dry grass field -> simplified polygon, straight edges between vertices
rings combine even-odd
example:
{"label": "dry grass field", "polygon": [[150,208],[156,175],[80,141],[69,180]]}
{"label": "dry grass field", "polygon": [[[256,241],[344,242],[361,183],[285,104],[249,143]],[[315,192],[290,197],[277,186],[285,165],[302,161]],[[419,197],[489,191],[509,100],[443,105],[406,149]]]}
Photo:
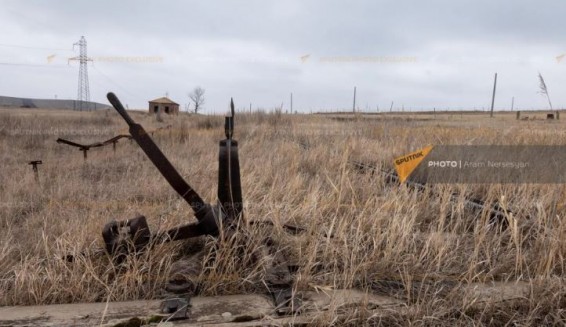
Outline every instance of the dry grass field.
{"label": "dry grass field", "polygon": [[[542,113],[534,115],[538,120],[517,121],[514,113],[498,114],[491,120],[487,114],[320,115],[244,114],[236,116],[235,139],[239,141],[240,160],[246,221],[274,221],[274,228],[254,224],[229,237],[204,237],[188,241],[164,244],[127,260],[125,267],[116,267],[102,249],[101,227],[112,219],[122,220],[144,214],[153,232],[194,221],[189,207],[171,188],[135,143],[122,139],[114,154],[111,146],[89,150],[87,162],[78,149],[54,142],[58,137],[90,143],[128,132],[126,123],[115,112],[79,112],[6,109],[0,111],[0,305],[20,305],[151,299],[165,296],[165,285],[171,280],[192,283],[194,292],[201,295],[265,293],[264,279],[271,257],[262,255],[263,240],[268,233],[279,249],[296,262],[295,290],[321,290],[333,288],[353,288],[397,298],[407,303],[407,309],[375,317],[358,307],[339,314],[331,310],[320,315],[317,324],[324,325],[511,325],[566,325],[566,256],[565,185],[434,185],[421,194],[404,186],[388,185],[379,174],[360,173],[348,163],[353,159],[392,168],[392,158],[432,144],[566,144],[565,121],[546,121]],[[224,137],[222,117],[190,116],[166,117],[161,124],[146,113],[131,113],[147,130],[173,125],[155,134],[154,139],[185,179],[209,202],[216,202],[218,141]],[[461,291],[467,284],[492,281],[525,281],[532,286],[527,298],[481,305]],[[502,203],[515,211],[507,229],[489,222],[487,212],[477,213],[449,200],[452,192]],[[306,228],[303,234],[291,235],[279,227],[286,222]],[[42,160],[37,184],[28,161]],[[72,254],[73,263],[64,259]]]}

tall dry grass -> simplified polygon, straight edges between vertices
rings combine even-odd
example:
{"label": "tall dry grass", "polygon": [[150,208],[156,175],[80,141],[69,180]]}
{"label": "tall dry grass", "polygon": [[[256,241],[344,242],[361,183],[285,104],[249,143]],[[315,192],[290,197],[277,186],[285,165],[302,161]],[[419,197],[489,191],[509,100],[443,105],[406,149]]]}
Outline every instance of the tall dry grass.
{"label": "tall dry grass", "polygon": [[[264,248],[267,234],[278,250],[297,264],[294,289],[356,288],[396,297],[410,305],[407,310],[391,312],[378,316],[359,308],[347,314],[331,310],[320,315],[318,324],[449,325],[490,324],[552,325],[564,323],[566,229],[563,185],[433,186],[422,194],[401,186],[387,185],[380,175],[360,174],[347,163],[350,158],[388,164],[394,156],[431,144],[566,144],[562,123],[524,122],[500,118],[495,121],[473,116],[465,120],[440,117],[434,120],[371,118],[338,120],[327,117],[260,113],[237,116],[235,137],[239,142],[246,220],[275,222],[274,227],[247,224],[238,233],[159,245],[152,250],[129,258],[123,266],[116,266],[102,253],[101,227],[111,219],[126,219],[144,213],[154,231],[194,221],[188,206],[176,195],[134,142],[121,141],[115,154],[110,147],[90,150],[86,163],[77,149],[54,143],[58,136],[84,142],[97,141],[127,131],[125,124],[112,112],[60,113],[29,111],[0,111],[0,195],[0,305],[18,305],[157,298],[164,296],[168,281],[191,284],[191,291],[203,295],[264,292],[266,275],[275,257]],[[171,124],[153,137],[187,181],[210,203],[216,200],[217,168],[217,143],[223,136],[223,118],[195,116],[164,117],[162,124],[141,112],[133,115],[148,131]],[[478,308],[459,290],[475,282],[528,280],[533,286],[531,294],[522,301]],[[507,229],[491,225],[486,212],[474,213],[465,208],[463,201],[452,203],[449,196],[453,192],[501,202],[515,210]],[[288,222],[305,228],[308,232],[291,236],[279,226]],[[41,159],[40,185],[36,185],[28,160]],[[72,255],[73,263],[64,259]]]}

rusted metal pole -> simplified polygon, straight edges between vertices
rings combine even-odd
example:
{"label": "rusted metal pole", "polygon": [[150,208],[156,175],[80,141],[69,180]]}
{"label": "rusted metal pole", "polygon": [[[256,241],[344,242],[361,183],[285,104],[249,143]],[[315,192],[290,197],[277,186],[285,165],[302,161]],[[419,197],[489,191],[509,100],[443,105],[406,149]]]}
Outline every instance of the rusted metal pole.
{"label": "rusted metal pole", "polygon": [[39,185],[39,178],[38,169],[38,165],[42,164],[42,161],[40,160],[34,160],[36,161],[31,161],[27,163],[30,165],[32,165],[33,173],[34,171],[35,180]]}

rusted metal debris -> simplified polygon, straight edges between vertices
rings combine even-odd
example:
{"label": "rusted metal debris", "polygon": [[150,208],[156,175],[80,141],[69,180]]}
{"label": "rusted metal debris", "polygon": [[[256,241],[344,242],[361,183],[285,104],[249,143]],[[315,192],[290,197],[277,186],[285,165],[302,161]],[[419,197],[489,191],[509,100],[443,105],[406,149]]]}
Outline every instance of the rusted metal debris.
{"label": "rusted metal debris", "polygon": [[119,140],[123,138],[130,139],[132,138],[131,135],[125,135],[121,134],[123,135],[118,135],[110,139],[103,142],[103,146],[104,145],[112,144],[114,153],[115,153],[116,149],[116,145]]}
{"label": "rusted metal debris", "polygon": [[[427,188],[427,184],[407,180],[402,184],[397,174],[394,170],[388,170],[381,168],[374,164],[350,159],[348,163],[352,165],[359,173],[368,173],[372,174],[377,173],[381,175],[384,179],[385,183],[399,185],[403,184],[422,193]],[[489,219],[490,223],[498,223],[504,228],[509,225],[507,217],[514,212],[508,208],[504,208],[498,203],[488,205],[484,200],[465,197],[463,200],[464,206],[477,212],[485,210],[489,213]],[[304,150],[308,150],[312,147],[307,142],[300,140],[292,140]],[[452,193],[450,199],[451,201],[455,203],[459,201],[459,195],[456,193]]]}
{"label": "rusted metal debris", "polygon": [[[200,196],[181,176],[140,124],[136,123],[128,114],[118,98],[112,93],[107,93],[108,100],[127,123],[132,137],[171,186],[190,206],[198,222],[179,226],[155,235],[150,233],[145,217],[141,216],[125,222],[112,221],[104,227],[103,235],[108,253],[114,256],[119,263],[131,250],[141,250],[153,240],[166,241],[180,240],[205,235],[218,235],[220,225],[227,229],[235,226],[238,220],[243,218],[243,212],[238,153],[238,142],[232,139],[234,124],[234,104],[231,100],[231,116],[225,118],[225,127],[226,139],[220,141],[219,160],[218,201],[217,205],[207,204]],[[121,234],[120,230],[126,228],[125,232]]]}
{"label": "rusted metal debris", "polygon": [[87,151],[91,148],[104,146],[102,142],[98,142],[90,144],[81,144],[68,140],[60,138],[59,137],[56,141],[57,143],[70,145],[71,146],[79,148],[79,150],[83,152],[83,157],[86,162],[87,159]]}
{"label": "rusted metal debris", "polygon": [[42,161],[40,160],[36,160],[28,162],[29,165],[32,165],[32,167],[34,174],[35,180],[38,184],[39,182],[39,176],[38,169],[38,165],[42,164]]}
{"label": "rusted metal debris", "polygon": [[[475,211],[481,211],[486,210],[489,214],[490,223],[500,223],[504,227],[508,225],[507,217],[514,212],[509,209],[503,208],[499,203],[495,203],[489,206],[484,200],[474,198],[464,197],[462,200],[465,207]],[[383,176],[386,183],[401,184],[400,180],[395,171],[382,169],[375,165],[354,160],[350,160],[349,163],[353,165],[358,171],[364,173],[368,172],[372,174],[377,173],[381,174]],[[426,189],[426,184],[408,180],[403,183],[411,188],[421,192]],[[456,193],[452,193],[449,200],[456,203],[460,200],[460,196]]]}
{"label": "rusted metal debris", "polygon": [[[141,125],[136,123],[128,114],[118,98],[112,93],[108,93],[107,98],[129,126],[129,131],[132,137],[171,186],[190,206],[198,222],[183,225],[155,234],[151,234],[145,217],[141,216],[121,222],[112,221],[105,226],[102,233],[106,246],[106,250],[114,259],[118,263],[122,262],[128,254],[141,251],[155,242],[164,242],[185,239],[205,235],[218,236],[220,227],[225,231],[235,230],[244,218],[242,193],[240,175],[238,149],[238,142],[233,139],[235,114],[233,100],[231,100],[231,114],[225,118],[225,138],[219,142],[219,166],[217,196],[218,200],[217,205],[207,204],[200,196],[180,175]],[[270,238],[266,238],[265,243],[270,255],[279,257],[267,274],[266,283],[269,293],[277,304],[278,312],[285,314],[295,311],[298,307],[298,301],[291,296],[293,280],[292,271],[285,257],[278,251],[274,250],[274,243]],[[283,228],[293,233],[299,233],[304,230],[296,226],[284,225]],[[265,222],[249,222],[261,224]]]}
{"label": "rusted metal debris", "polygon": [[120,139],[125,138],[129,139],[133,138],[129,135],[118,135],[112,138],[105,141],[88,144],[81,144],[68,140],[60,138],[57,139],[56,142],[62,144],[66,144],[75,147],[79,148],[79,150],[83,152],[83,155],[85,162],[87,158],[87,153],[91,148],[100,147],[112,144],[115,153],[116,148],[116,144]]}
{"label": "rusted metal debris", "polygon": [[129,253],[141,251],[150,240],[151,237],[146,219],[143,215],[138,217],[124,221],[113,221],[105,225],[102,233],[106,249],[107,252],[114,255],[116,261],[121,262]]}
{"label": "rusted metal debris", "polygon": [[171,315],[167,318],[167,321],[183,320],[188,318],[188,312],[190,305],[190,298],[170,298],[172,299],[167,299],[162,302],[160,306],[160,310],[162,314],[167,314]]}

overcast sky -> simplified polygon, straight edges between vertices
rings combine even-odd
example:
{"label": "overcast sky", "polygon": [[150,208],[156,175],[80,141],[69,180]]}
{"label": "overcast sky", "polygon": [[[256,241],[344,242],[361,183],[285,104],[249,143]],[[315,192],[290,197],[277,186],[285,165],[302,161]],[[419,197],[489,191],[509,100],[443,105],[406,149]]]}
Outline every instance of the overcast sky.
{"label": "overcast sky", "polygon": [[394,108],[409,110],[440,108],[475,109],[490,107],[494,73],[498,73],[497,109],[509,109],[514,95],[516,108],[548,108],[548,102],[539,92],[538,72],[545,78],[554,108],[566,107],[566,57],[559,57],[566,53],[566,1],[495,0],[363,1],[139,1],[63,1],[1,0],[0,12],[0,95],[39,98],[77,98],[78,62],[67,62],[68,58],[78,55],[78,49],[72,47],[84,35],[88,43],[88,55],[95,60],[88,66],[91,100],[107,103],[105,93],[113,90],[129,108],[146,108],[148,100],[166,95],[184,107],[189,102],[188,93],[198,85],[206,90],[205,112],[225,112],[232,96],[238,108],[253,106],[269,109],[283,105],[284,110],[288,109],[292,91],[295,111],[352,109],[353,86],[357,86],[357,106],[360,110],[387,111],[394,100]]}

